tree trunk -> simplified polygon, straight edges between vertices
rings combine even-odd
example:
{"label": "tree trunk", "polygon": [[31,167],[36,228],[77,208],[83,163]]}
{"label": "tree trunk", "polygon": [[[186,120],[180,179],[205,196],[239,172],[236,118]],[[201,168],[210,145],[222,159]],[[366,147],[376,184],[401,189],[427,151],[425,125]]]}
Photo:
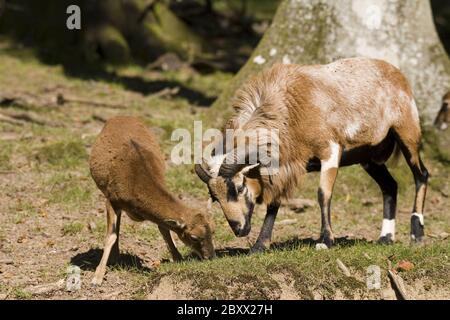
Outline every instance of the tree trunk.
{"label": "tree trunk", "polygon": [[364,56],[386,60],[400,68],[407,76],[413,87],[423,122],[430,123],[438,112],[443,94],[450,88],[450,62],[437,35],[429,2],[424,0],[340,0],[336,1],[326,0],[284,0],[279,7],[272,24],[249,60],[232,81],[230,85],[214,104],[212,112],[215,117],[225,111],[230,112],[230,99],[238,87],[252,74],[277,62],[305,64],[319,64],[328,63],[341,58],[359,56]]}

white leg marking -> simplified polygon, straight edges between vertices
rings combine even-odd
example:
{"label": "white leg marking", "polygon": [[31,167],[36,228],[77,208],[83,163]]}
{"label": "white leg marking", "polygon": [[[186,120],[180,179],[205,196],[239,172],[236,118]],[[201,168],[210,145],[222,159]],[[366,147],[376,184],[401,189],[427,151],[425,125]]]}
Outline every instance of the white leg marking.
{"label": "white leg marking", "polygon": [[423,214],[415,213],[413,213],[412,216],[414,216],[418,217],[421,225],[424,226],[424,218]]}
{"label": "white leg marking", "polygon": [[330,141],[330,145],[331,153],[330,158],[327,160],[321,161],[321,171],[324,172],[330,169],[339,167],[339,161],[340,161],[339,157],[341,148],[340,145],[332,141]]}
{"label": "white leg marking", "polygon": [[382,228],[381,232],[380,237],[384,237],[388,235],[389,234],[391,234],[393,241],[395,238],[395,219],[390,220],[388,219],[383,219]]}

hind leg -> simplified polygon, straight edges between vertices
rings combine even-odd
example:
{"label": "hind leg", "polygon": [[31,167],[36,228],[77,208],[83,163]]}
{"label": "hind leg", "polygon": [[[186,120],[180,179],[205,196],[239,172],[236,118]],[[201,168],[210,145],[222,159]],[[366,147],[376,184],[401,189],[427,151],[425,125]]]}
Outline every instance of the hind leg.
{"label": "hind leg", "polygon": [[95,274],[91,282],[92,285],[100,285],[102,282],[105,274],[108,261],[111,263],[118,259],[120,254],[118,245],[120,225],[121,210],[113,207],[108,199],[106,200],[107,222],[107,231],[102,258],[99,264],[96,269]]}
{"label": "hind leg", "polygon": [[382,228],[379,240],[379,243],[386,244],[392,244],[395,239],[395,219],[396,215],[397,193],[397,184],[395,180],[391,175],[385,165],[379,165],[372,162],[363,165],[363,167],[366,171],[378,184],[383,194],[383,221]]}
{"label": "hind leg", "polygon": [[416,190],[412,216],[411,217],[411,240],[415,242],[421,242],[424,236],[424,218],[423,214],[429,174],[420,157],[419,151],[420,137],[420,129],[418,133],[413,130],[398,130],[399,140],[399,144],[407,162],[413,174]]}

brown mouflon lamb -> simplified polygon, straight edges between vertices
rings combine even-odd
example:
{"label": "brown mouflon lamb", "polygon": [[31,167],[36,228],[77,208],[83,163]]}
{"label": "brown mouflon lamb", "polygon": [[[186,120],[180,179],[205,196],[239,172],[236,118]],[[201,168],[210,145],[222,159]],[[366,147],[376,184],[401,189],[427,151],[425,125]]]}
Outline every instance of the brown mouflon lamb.
{"label": "brown mouflon lamb", "polygon": [[215,254],[212,238],[213,225],[208,214],[188,207],[167,191],[164,181],[164,174],[165,166],[163,156],[156,139],[140,120],[132,117],[116,117],[108,120],[93,146],[90,158],[90,168],[91,174],[96,184],[106,197],[107,228],[103,255],[91,284],[100,285],[103,279],[108,261],[112,263],[119,257],[119,234],[121,211],[125,211],[132,220],[137,221],[149,220],[157,224],[162,235],[173,257],[177,261],[182,258],[173,242],[170,231],[174,231],[184,243],[189,246],[202,258],[212,258]]}

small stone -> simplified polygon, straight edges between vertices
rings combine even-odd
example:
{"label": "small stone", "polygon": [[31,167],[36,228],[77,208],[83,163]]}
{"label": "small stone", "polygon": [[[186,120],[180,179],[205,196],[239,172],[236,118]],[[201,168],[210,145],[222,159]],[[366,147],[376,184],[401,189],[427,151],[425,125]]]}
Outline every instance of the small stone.
{"label": "small stone", "polygon": [[257,56],[253,59],[253,61],[254,63],[260,65],[264,64],[266,61],[266,59],[260,55],[259,55]]}
{"label": "small stone", "polygon": [[0,294],[0,300],[6,300],[7,296],[7,294]]}
{"label": "small stone", "polygon": [[448,233],[444,232],[439,235],[439,237],[443,240],[447,240],[445,239],[449,238],[450,235]]}
{"label": "small stone", "polygon": [[322,243],[317,243],[315,248],[317,251],[324,250],[328,250],[328,248],[326,244]]}
{"label": "small stone", "polygon": [[88,228],[91,232],[95,231],[95,230],[97,227],[95,223],[96,222],[91,221],[90,223],[89,221]]}

